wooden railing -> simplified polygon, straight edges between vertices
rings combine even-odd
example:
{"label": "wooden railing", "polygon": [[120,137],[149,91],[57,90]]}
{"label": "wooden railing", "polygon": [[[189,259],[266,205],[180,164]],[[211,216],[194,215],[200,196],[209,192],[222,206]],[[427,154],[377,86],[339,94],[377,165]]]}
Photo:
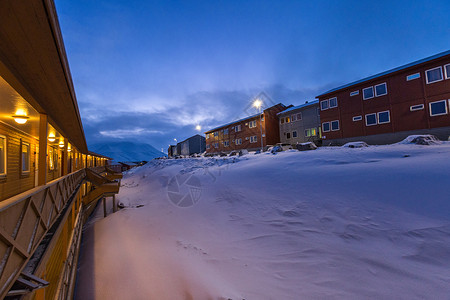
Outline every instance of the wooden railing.
{"label": "wooden railing", "polygon": [[20,274],[21,271],[42,240],[47,232],[58,218],[69,200],[82,181],[85,177],[85,170],[83,169],[62,177],[43,186],[40,186],[0,202],[0,300],[4,297]]}

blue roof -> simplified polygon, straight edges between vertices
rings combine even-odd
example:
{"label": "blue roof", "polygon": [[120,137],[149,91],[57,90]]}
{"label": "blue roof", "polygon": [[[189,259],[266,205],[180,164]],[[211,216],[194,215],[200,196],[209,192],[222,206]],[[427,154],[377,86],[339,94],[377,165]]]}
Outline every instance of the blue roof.
{"label": "blue roof", "polygon": [[417,65],[426,62],[445,56],[450,54],[450,50],[444,52],[422,59],[405,65],[374,75],[370,76],[360,80],[341,86],[330,90],[317,96],[318,97],[337,91],[363,82],[370,80],[398,71]]}
{"label": "blue roof", "polygon": [[278,115],[295,110],[302,108],[303,108],[314,105],[319,103],[319,100],[315,100],[308,102],[301,105],[295,106],[287,109],[278,113],[277,115]]}

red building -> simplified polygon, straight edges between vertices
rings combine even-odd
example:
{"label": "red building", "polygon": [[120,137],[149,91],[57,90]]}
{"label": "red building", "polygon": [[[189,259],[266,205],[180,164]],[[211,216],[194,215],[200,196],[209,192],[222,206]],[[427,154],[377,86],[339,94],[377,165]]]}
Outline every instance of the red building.
{"label": "red building", "polygon": [[[209,153],[231,152],[233,150],[239,150],[243,149],[252,150],[257,150],[268,145],[273,145],[279,142],[279,123],[277,113],[286,109],[287,107],[280,103],[264,110],[261,114],[259,113],[248,117],[210,130],[206,132],[206,152]],[[262,145],[261,142],[261,134],[262,136]]]}
{"label": "red building", "polygon": [[412,134],[433,134],[443,140],[447,140],[450,134],[450,116],[449,112],[450,98],[450,51],[441,53],[355,82],[331,90],[318,96],[320,102],[322,131],[324,145],[334,144],[338,145],[351,141],[365,141],[371,144],[384,144],[397,142]]}

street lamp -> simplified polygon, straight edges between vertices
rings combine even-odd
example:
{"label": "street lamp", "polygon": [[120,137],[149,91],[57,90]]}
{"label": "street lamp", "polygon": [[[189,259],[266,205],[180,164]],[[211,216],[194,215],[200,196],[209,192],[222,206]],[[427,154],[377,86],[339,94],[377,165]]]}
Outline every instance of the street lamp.
{"label": "street lamp", "polygon": [[258,99],[257,99],[253,102],[253,106],[258,109],[258,111],[260,115],[260,124],[261,146],[261,154],[263,151],[263,144],[262,127],[262,115],[261,111],[262,107],[262,101]]}

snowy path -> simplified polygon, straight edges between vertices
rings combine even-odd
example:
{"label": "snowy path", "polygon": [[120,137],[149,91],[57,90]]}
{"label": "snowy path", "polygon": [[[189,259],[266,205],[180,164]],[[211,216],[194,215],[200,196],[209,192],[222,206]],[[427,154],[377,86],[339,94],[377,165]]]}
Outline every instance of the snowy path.
{"label": "snowy path", "polygon": [[[126,175],[118,199],[128,205],[145,204],[140,208],[128,208],[97,222],[85,231],[78,278],[77,299],[370,299],[449,299],[450,287],[450,143],[435,146],[399,145],[372,147],[364,149],[324,148],[308,152],[287,152],[274,155],[248,155],[240,158],[167,160],[155,161]],[[186,180],[177,194],[174,189]]]}

